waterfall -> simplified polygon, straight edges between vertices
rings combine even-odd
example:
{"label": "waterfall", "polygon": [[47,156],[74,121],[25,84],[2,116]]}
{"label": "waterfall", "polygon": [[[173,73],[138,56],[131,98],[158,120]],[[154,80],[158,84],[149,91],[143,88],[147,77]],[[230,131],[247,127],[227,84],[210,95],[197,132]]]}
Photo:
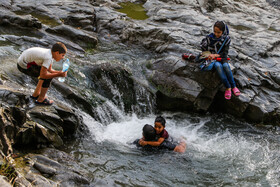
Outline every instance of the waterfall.
{"label": "waterfall", "polygon": [[141,82],[137,80],[137,78],[132,77],[127,70],[120,66],[109,64],[102,64],[92,68],[87,68],[86,77],[88,78],[87,83],[88,85],[84,87],[94,94],[91,95],[98,95],[102,98],[94,108],[95,114],[96,119],[103,124],[107,124],[111,123],[115,121],[121,121],[126,114],[135,114],[139,116],[145,116],[154,113],[155,105],[155,97],[153,93],[148,90],[148,86],[144,84],[145,82]]}
{"label": "waterfall", "polygon": [[[201,180],[198,184],[211,185],[228,183],[230,187],[232,184],[249,185],[252,180],[256,186],[260,185],[277,186],[279,177],[279,147],[276,148],[275,135],[265,132],[259,131],[255,127],[237,122],[226,117],[217,120],[217,116],[196,116],[180,113],[164,113],[163,115],[166,119],[166,129],[176,142],[183,138],[187,141],[187,152],[181,155],[173,154],[171,151],[159,154],[138,152],[135,146],[131,144],[134,140],[142,137],[142,129],[145,123],[153,125],[156,115],[150,115],[140,118],[135,114],[121,116],[123,117],[119,122],[115,121],[105,125],[93,120],[91,116],[84,115],[84,121],[91,133],[92,139],[87,146],[92,147],[92,142],[95,142],[94,146],[100,146],[105,151],[100,151],[96,154],[96,148],[88,151],[88,154],[93,154],[92,159],[98,157],[97,161],[102,163],[108,160],[113,163],[125,168],[121,172],[133,181],[137,181],[138,177],[132,174],[130,169],[127,168],[127,163],[138,172],[145,170],[153,178],[158,176],[160,180],[154,180],[157,185],[161,184],[159,181],[163,181],[167,182],[167,186],[171,185],[172,178],[176,178],[177,184],[181,184],[187,185],[191,178],[204,177],[207,181]],[[153,171],[149,171],[150,165],[159,173],[154,174]],[[217,130],[217,125],[224,128]],[[119,156],[121,159],[110,160]],[[169,167],[168,171],[161,167]],[[146,177],[140,176],[143,180]],[[147,162],[151,162],[148,164],[142,164]],[[120,177],[116,173],[115,177]],[[272,138],[270,142],[267,139]],[[99,158],[100,153],[103,156]],[[177,175],[171,176],[172,173]]]}

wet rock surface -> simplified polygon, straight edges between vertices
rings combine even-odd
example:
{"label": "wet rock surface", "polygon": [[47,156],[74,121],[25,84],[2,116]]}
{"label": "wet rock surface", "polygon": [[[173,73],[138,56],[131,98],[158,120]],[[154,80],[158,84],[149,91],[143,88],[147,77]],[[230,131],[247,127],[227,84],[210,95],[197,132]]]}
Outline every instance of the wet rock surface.
{"label": "wet rock surface", "polygon": [[1,107],[1,116],[2,128],[5,132],[4,135],[6,134],[8,139],[10,139],[11,144],[17,146],[28,145],[32,146],[51,145],[55,147],[59,147],[63,145],[63,138],[69,136],[73,136],[77,131],[79,126],[83,126],[82,122],[81,117],[76,114],[75,110],[60,104],[60,106],[54,104],[53,106],[42,106],[34,105],[34,101],[28,97],[30,96],[11,89],[3,87],[0,88],[2,106]]}
{"label": "wet rock surface", "polygon": [[19,158],[15,158],[15,162],[22,165],[18,172],[19,174],[15,181],[16,185],[26,186],[30,185],[31,186],[88,186],[90,183],[85,174],[74,168],[77,164],[75,160],[65,152],[54,149],[48,148],[42,150],[41,153],[32,154],[28,154]]}
{"label": "wet rock surface", "polygon": [[[123,106],[125,111],[128,112],[131,110],[131,106],[135,104],[136,104],[136,98],[134,90],[134,83],[131,77],[129,72],[122,67],[121,66],[107,63],[108,64],[102,64],[91,67],[86,67],[87,71],[86,70],[87,76],[92,84],[89,85],[90,88],[94,90],[101,95],[106,98],[108,98],[113,101],[116,105],[120,105],[117,102],[124,101],[124,106]],[[113,90],[119,90],[122,92],[118,93],[114,92]],[[113,86],[116,89],[112,89]]]}
{"label": "wet rock surface", "polygon": [[[278,100],[279,84],[277,72],[279,72],[279,42],[279,24],[280,19],[276,1],[270,1],[260,0],[252,2],[218,1],[220,0],[210,1],[151,1],[147,0],[144,5],[150,18],[141,22],[123,18],[125,17],[120,14],[113,14],[112,10],[102,6],[97,12],[98,28],[99,33],[115,33],[118,40],[129,43],[137,43],[151,50],[161,53],[164,57],[160,60],[156,60],[152,65],[151,82],[157,87],[159,94],[158,105],[165,109],[174,110],[183,108],[190,110],[202,110],[207,111],[212,109],[226,111],[237,116],[243,117],[251,121],[279,124],[278,118],[279,102]],[[212,26],[216,20],[223,20],[229,25],[232,42],[229,55],[231,59],[231,65],[235,68],[234,75],[238,86],[243,94],[238,98],[233,97],[231,101],[225,101],[223,97],[224,88],[221,84],[215,72],[197,72],[197,65],[182,61],[179,56],[184,52],[199,53],[199,44],[203,37],[212,31]],[[164,99],[168,99],[168,102],[163,102]],[[104,16],[110,13],[109,17]]]}
{"label": "wet rock surface", "polygon": [[[0,147],[5,155],[11,155],[14,147],[31,147],[36,148],[53,147],[58,148],[62,146],[66,137],[73,137],[81,130],[87,130],[81,119],[79,109],[105,124],[111,121],[102,121],[99,116],[103,115],[112,120],[116,120],[111,113],[104,113],[102,107],[110,107],[110,103],[106,102],[104,98],[109,98],[115,105],[122,106],[125,112],[130,112],[134,110],[133,105],[139,102],[153,102],[136,98],[135,89],[142,86],[131,76],[132,72],[123,66],[108,63],[98,64],[87,59],[89,51],[95,50],[100,40],[130,46],[141,46],[156,54],[157,58],[152,61],[146,62],[147,69],[144,73],[149,83],[145,85],[143,89],[147,89],[151,95],[156,97],[156,109],[162,110],[199,111],[220,111],[258,123],[280,124],[280,77],[279,73],[280,67],[280,15],[278,1],[269,0],[243,1],[223,1],[219,0],[207,1],[191,1],[183,0],[175,1],[159,0],[133,1],[143,3],[149,18],[141,21],[128,18],[125,14],[117,12],[118,4],[123,0],[113,1],[109,0],[73,1],[31,1],[27,0],[15,1],[8,1],[0,0],[0,62],[2,67],[0,71]],[[57,97],[53,106],[48,107],[36,106],[30,98],[30,85],[36,85],[37,80],[19,74],[15,66],[17,58],[22,51],[30,47],[37,46],[48,48],[58,40],[66,44],[69,50],[69,57],[75,59],[82,72],[74,68],[69,74],[82,73],[87,74],[86,85],[97,91],[93,94],[85,93],[78,83],[79,79],[75,77],[76,84],[60,83],[54,80],[51,94]],[[223,20],[229,25],[232,42],[229,55],[233,69],[236,82],[242,93],[239,97],[233,97],[229,102],[223,98],[224,88],[215,72],[200,72],[196,64],[181,60],[181,54],[187,51],[198,55],[200,42],[212,29],[212,25],[217,20]],[[49,186],[89,185],[89,180],[78,171],[68,169],[69,162],[61,164],[64,159],[69,159],[66,153],[49,149],[41,155],[35,155],[21,158],[31,163],[30,172],[23,176],[19,173],[16,183],[24,185]],[[121,91],[116,95],[111,86]]]}
{"label": "wet rock surface", "polygon": [[[71,157],[64,153],[54,149],[49,149],[45,150],[40,154],[21,156],[14,153],[14,148],[24,151],[25,146],[31,149],[37,148],[52,147],[59,148],[64,145],[64,140],[67,138],[72,138],[78,136],[78,129],[86,135],[86,131],[80,130],[85,128],[81,120],[81,117],[77,115],[75,111],[68,106],[61,104],[53,106],[34,106],[34,101],[29,98],[29,95],[1,86],[0,91],[1,95],[0,122],[1,132],[0,145],[4,155],[7,155],[11,164],[16,170],[17,176],[14,180],[16,185],[27,186],[54,186],[59,185],[63,186],[76,185],[88,185],[89,181],[75,169],[69,169],[70,165],[74,163],[74,159],[69,160]],[[51,158],[56,160],[49,159]]]}
{"label": "wet rock surface", "polygon": [[[116,12],[116,2],[109,1],[75,2],[52,2],[34,5],[27,1],[8,3],[2,4],[2,9],[10,5],[1,15],[2,25],[7,29],[15,27],[30,32],[31,36],[2,35],[2,39],[22,46],[36,44],[45,47],[49,46],[57,40],[68,43],[70,49],[79,55],[88,49],[98,44],[97,34],[103,39],[118,42],[122,42],[128,45],[132,43],[143,46],[150,50],[160,54],[161,58],[151,63],[151,70],[147,75],[147,79],[158,89],[157,98],[159,109],[176,110],[180,104],[185,105],[183,108],[187,110],[208,111],[212,109],[221,110],[225,109],[230,113],[257,122],[270,122],[269,118],[277,116],[279,105],[278,96],[279,88],[279,56],[277,52],[279,48],[279,10],[273,6],[275,2],[262,0],[255,1],[253,5],[249,2],[225,2],[216,0],[212,2],[205,1],[193,2],[182,1],[178,2],[152,1],[144,1],[144,6],[147,11],[148,19],[143,21],[132,20],[122,13]],[[182,60],[180,57],[183,52],[199,53],[199,44],[202,38],[212,30],[212,25],[217,20],[223,20],[229,25],[232,42],[230,52],[231,64],[234,68],[234,77],[242,93],[241,97],[224,102],[223,94],[224,88],[215,72],[199,72],[196,65]],[[164,98],[172,101],[172,105],[166,106],[162,100]],[[93,115],[93,109],[87,103],[84,108]],[[76,97],[77,102],[84,100],[75,94],[69,94]],[[99,86],[102,87],[104,83],[100,82]],[[242,111],[238,105],[242,105]],[[217,105],[218,100],[222,101]],[[108,96],[108,92],[103,96]],[[95,28],[88,29],[91,26]]]}

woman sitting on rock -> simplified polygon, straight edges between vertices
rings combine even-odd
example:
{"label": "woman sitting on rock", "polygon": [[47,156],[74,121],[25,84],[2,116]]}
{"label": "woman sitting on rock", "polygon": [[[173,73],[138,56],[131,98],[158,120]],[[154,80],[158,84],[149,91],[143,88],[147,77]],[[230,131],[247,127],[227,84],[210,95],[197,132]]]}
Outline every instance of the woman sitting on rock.
{"label": "woman sitting on rock", "polygon": [[227,61],[228,52],[231,40],[229,36],[229,30],[226,24],[222,21],[218,21],[214,24],[213,28],[214,32],[208,35],[203,39],[201,43],[201,47],[202,51],[210,51],[211,54],[209,54],[208,59],[211,60],[216,58],[220,58],[223,60],[219,61],[215,61],[215,62],[214,66],[217,71],[218,74],[226,88],[225,95],[225,99],[231,99],[231,90],[235,96],[239,96],[240,92],[235,83],[232,72],[229,65]]}

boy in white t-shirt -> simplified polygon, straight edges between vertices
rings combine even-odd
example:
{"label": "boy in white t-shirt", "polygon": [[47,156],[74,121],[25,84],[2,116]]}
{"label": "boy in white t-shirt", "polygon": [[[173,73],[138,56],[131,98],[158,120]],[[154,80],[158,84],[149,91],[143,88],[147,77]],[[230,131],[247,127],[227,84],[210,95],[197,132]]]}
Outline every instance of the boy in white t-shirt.
{"label": "boy in white t-shirt", "polygon": [[52,70],[53,58],[55,61],[59,61],[64,58],[67,51],[66,47],[62,42],[58,42],[53,45],[51,49],[48,49],[37,47],[30,48],[24,51],[20,56],[18,60],[17,66],[20,71],[30,76],[34,77],[38,77],[39,81],[34,92],[30,97],[35,100],[35,104],[48,105],[53,105],[53,100],[46,99],[46,94],[51,82],[52,78],[57,77],[66,77],[67,72]]}

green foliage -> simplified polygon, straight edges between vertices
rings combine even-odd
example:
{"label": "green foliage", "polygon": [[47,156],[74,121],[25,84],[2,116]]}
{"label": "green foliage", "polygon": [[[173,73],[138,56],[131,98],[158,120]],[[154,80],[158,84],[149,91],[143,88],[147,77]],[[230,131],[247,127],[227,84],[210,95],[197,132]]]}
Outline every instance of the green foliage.
{"label": "green foliage", "polygon": [[87,54],[94,54],[96,46],[95,44],[91,43],[87,43],[87,45],[85,51]]}
{"label": "green foliage", "polygon": [[150,63],[149,61],[147,64],[146,62],[146,67],[147,69],[151,69],[152,65],[151,61]]}
{"label": "green foliage", "polygon": [[11,184],[17,176],[15,169],[10,164],[6,163],[1,163],[0,168],[0,175],[6,176],[10,182]]}
{"label": "green foliage", "polygon": [[[36,12],[25,13],[27,12],[21,11],[14,11],[14,13],[16,13],[18,15],[27,15],[29,14],[36,18],[42,23],[49,26],[54,27],[60,25],[55,19],[49,16],[41,14],[35,11]],[[61,20],[62,22],[64,21],[62,20]]]}
{"label": "green foliage", "polygon": [[148,15],[147,17],[146,12],[143,6],[143,4],[140,4],[128,2],[123,2],[125,3],[119,3],[119,5],[123,8],[119,9],[118,10],[118,11],[123,13],[127,14],[127,16],[133,19],[142,20],[144,20],[148,18]]}

